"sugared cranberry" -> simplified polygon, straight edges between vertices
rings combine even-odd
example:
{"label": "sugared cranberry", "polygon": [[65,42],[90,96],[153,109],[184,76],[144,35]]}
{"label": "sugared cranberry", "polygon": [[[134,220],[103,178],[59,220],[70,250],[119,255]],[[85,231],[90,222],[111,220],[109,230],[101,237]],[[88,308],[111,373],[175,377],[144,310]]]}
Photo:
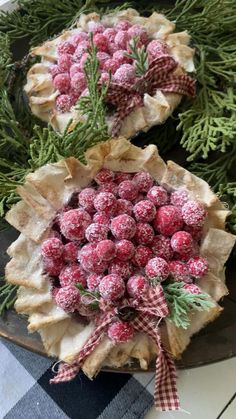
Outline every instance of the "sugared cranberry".
{"label": "sugared cranberry", "polygon": [[128,33],[129,39],[136,37],[138,37],[140,42],[143,44],[146,44],[148,41],[148,36],[147,32],[145,28],[138,24],[135,24],[128,29]]}
{"label": "sugared cranberry", "polygon": [[149,222],[153,220],[156,214],[156,210],[155,206],[151,201],[147,200],[143,200],[134,205],[133,212],[135,217],[137,221],[142,222]]}
{"label": "sugared cranberry", "polygon": [[71,240],[80,240],[84,238],[85,236],[85,231],[88,226],[91,222],[91,218],[89,214],[84,210],[80,209],[73,209],[63,213],[60,219],[60,226],[62,234],[68,239]]}
{"label": "sugared cranberry", "polygon": [[143,171],[142,172],[136,173],[133,178],[133,180],[136,184],[138,188],[139,192],[148,192],[149,190],[153,185],[154,180],[153,179],[151,175],[147,172]]}
{"label": "sugared cranberry", "polygon": [[91,242],[97,243],[103,240],[107,240],[108,228],[106,225],[97,223],[91,223],[87,228],[85,232],[85,236],[88,241]]}
{"label": "sugared cranberry", "polygon": [[203,226],[206,216],[206,211],[203,204],[197,201],[191,200],[190,199],[182,208],[182,216],[185,223],[190,226],[195,227],[199,227]]}
{"label": "sugared cranberry", "polygon": [[110,219],[109,218],[106,214],[105,212],[97,212],[93,217],[93,221],[94,223],[103,224],[109,227],[110,223]]}
{"label": "sugared cranberry", "polygon": [[154,186],[148,191],[147,195],[147,197],[155,206],[159,207],[160,206],[166,205],[168,201],[168,194],[166,190],[162,187],[160,186]]}
{"label": "sugared cranberry", "polygon": [[115,243],[111,240],[106,239],[99,242],[96,249],[98,257],[102,260],[108,261],[112,260],[115,256],[116,252],[116,248]]}
{"label": "sugared cranberry", "polygon": [[84,53],[86,53],[87,50],[89,46],[89,42],[88,41],[84,41],[82,42],[77,46],[73,56],[75,61],[79,61],[81,60]]}
{"label": "sugared cranberry", "polygon": [[62,256],[64,248],[64,247],[60,239],[51,237],[53,238],[45,239],[41,247],[41,251],[44,258],[45,257],[54,259],[58,259]]}
{"label": "sugared cranberry", "polygon": [[205,275],[206,275],[209,269],[209,265],[206,259],[200,256],[196,256],[191,258],[190,258],[187,263],[188,268],[191,275],[196,278],[201,278]]}
{"label": "sugared cranberry", "polygon": [[176,260],[174,261],[170,261],[169,264],[169,268],[171,276],[173,277],[175,281],[180,282],[182,281],[187,283],[191,283],[192,281],[189,273],[188,266],[184,263],[180,261]]}
{"label": "sugared cranberry", "polygon": [[109,54],[112,55],[118,50],[120,49],[118,45],[116,44],[114,43],[116,42],[109,42],[108,45],[109,50]]}
{"label": "sugared cranberry", "polygon": [[124,239],[130,240],[135,235],[136,229],[136,224],[134,219],[128,215],[127,214],[123,214],[116,217],[112,219],[111,224],[111,231],[115,238],[119,240]]}
{"label": "sugared cranberry", "polygon": [[64,265],[63,259],[61,258],[59,259],[43,258],[43,267],[46,273],[47,273],[52,276],[57,276],[61,273],[60,272]]}
{"label": "sugared cranberry", "polygon": [[134,329],[132,325],[130,323],[126,322],[118,321],[116,321],[108,326],[108,336],[113,342],[118,343],[124,343],[128,341],[133,338],[134,333]]}
{"label": "sugared cranberry", "polygon": [[186,225],[184,226],[184,230],[191,234],[192,238],[198,242],[201,240],[203,232],[202,227],[194,227]]}
{"label": "sugared cranberry", "polygon": [[168,54],[168,45],[159,40],[153,40],[148,44],[147,49],[148,57],[150,62],[167,54]]}
{"label": "sugared cranberry", "polygon": [[88,32],[92,32],[94,34],[100,33],[104,32],[105,28],[102,24],[103,23],[101,23],[97,21],[92,20],[88,22],[87,26],[88,28]]}
{"label": "sugared cranberry", "polygon": [[80,251],[78,257],[82,267],[86,272],[100,274],[104,272],[107,268],[107,264],[105,261],[101,261],[97,254],[96,248],[96,244],[94,243],[90,243],[92,244],[85,245]]}
{"label": "sugared cranberry", "polygon": [[73,45],[74,44],[68,41],[65,41],[60,43],[59,44],[57,48],[57,50],[58,54],[62,55],[63,54],[73,54],[75,50],[75,46]]}
{"label": "sugared cranberry", "polygon": [[73,262],[77,261],[78,252],[78,248],[76,244],[72,242],[70,242],[66,244],[65,243],[64,248],[63,257],[66,262]]}
{"label": "sugared cranberry", "polygon": [[178,207],[175,207],[170,205],[166,205],[158,208],[156,214],[154,222],[154,226],[155,230],[166,236],[172,236],[176,231],[181,230],[183,225],[183,221],[181,211]]}
{"label": "sugared cranberry", "polygon": [[117,258],[113,259],[109,266],[108,270],[109,274],[115,274],[120,276],[125,279],[129,278],[132,274],[133,272],[133,268],[132,264],[128,261],[123,261]]}
{"label": "sugared cranberry", "polygon": [[126,50],[127,44],[129,40],[129,37],[127,31],[121,30],[119,30],[116,35],[114,39],[115,44],[121,49]]}
{"label": "sugared cranberry", "polygon": [[189,199],[187,190],[183,188],[180,188],[175,191],[171,193],[170,198],[170,203],[175,206],[182,207],[188,200]]}
{"label": "sugared cranberry", "polygon": [[115,59],[111,58],[109,59],[104,63],[103,67],[105,71],[110,72],[113,74],[115,74],[115,73],[119,67],[119,63]]}
{"label": "sugared cranberry", "polygon": [[171,238],[171,246],[173,250],[174,251],[179,253],[180,254],[184,254],[188,253],[192,251],[193,244],[193,240],[191,235],[188,232],[184,231],[179,231],[175,233],[174,233],[172,237]]}
{"label": "sugared cranberry", "polygon": [[137,243],[143,245],[147,245],[147,246],[151,245],[152,242],[154,237],[154,231],[150,224],[146,223],[137,223],[136,228],[136,232],[134,238]]}
{"label": "sugared cranberry", "polygon": [[130,173],[120,172],[116,172],[115,175],[115,181],[118,185],[119,184],[122,182],[126,180],[131,180],[132,178],[132,174]]}
{"label": "sugared cranberry", "polygon": [[184,290],[192,294],[201,294],[202,292],[201,290],[197,285],[193,284],[185,284],[183,287]]}
{"label": "sugared cranberry", "polygon": [[115,196],[111,193],[107,192],[101,192],[95,197],[94,201],[94,205],[95,209],[99,212],[103,211],[104,212],[108,215],[115,213],[116,209],[116,200]]}
{"label": "sugared cranberry", "polygon": [[120,197],[120,198],[132,201],[137,197],[138,193],[138,189],[136,185],[133,181],[129,180],[125,180],[127,181],[124,181],[119,184],[118,193]]}
{"label": "sugared cranberry", "polygon": [[125,50],[119,50],[114,53],[112,58],[120,64],[118,65],[126,64],[130,64],[132,63],[132,59],[125,55],[128,52]]}
{"label": "sugared cranberry", "polygon": [[89,39],[88,33],[84,32],[85,31],[81,31],[76,33],[70,38],[70,42],[76,47],[79,46],[77,45],[84,41],[88,41]]}
{"label": "sugared cranberry", "polygon": [[117,202],[117,206],[115,215],[120,215],[125,214],[132,215],[133,207],[132,203],[129,201],[125,199],[118,199]]}
{"label": "sugared cranberry", "polygon": [[145,267],[149,260],[150,259],[152,258],[152,251],[148,247],[141,245],[135,249],[135,253],[132,259],[133,264],[139,267]]}
{"label": "sugared cranberry", "polygon": [[130,64],[122,64],[116,71],[114,74],[113,78],[115,82],[120,84],[127,83],[134,83],[135,79],[135,68]]}
{"label": "sugared cranberry", "polygon": [[149,260],[145,268],[145,272],[147,276],[151,279],[156,279],[160,281],[165,281],[169,274],[169,269],[168,264],[164,259],[159,257],[156,257]]}
{"label": "sugared cranberry", "polygon": [[61,71],[58,66],[58,65],[55,64],[49,67],[49,72],[52,76],[53,78],[57,75],[61,73]]}
{"label": "sugared cranberry", "polygon": [[116,248],[116,257],[122,261],[124,261],[128,260],[132,258],[135,252],[135,249],[133,244],[131,241],[127,240],[124,239],[117,242],[115,246]]}
{"label": "sugared cranberry", "polygon": [[108,43],[107,39],[103,34],[99,33],[98,33],[94,35],[93,40],[94,45],[96,46],[98,51],[107,52],[108,50]]}
{"label": "sugared cranberry", "polygon": [[60,91],[60,93],[67,93],[70,89],[71,85],[70,84],[70,78],[68,73],[63,73],[56,75],[54,79],[53,78],[53,83],[54,87]]}
{"label": "sugared cranberry", "polygon": [[110,76],[108,72],[102,72],[100,78],[100,82],[105,83],[103,84],[108,84],[106,83],[110,80]]}
{"label": "sugared cranberry", "polygon": [[[90,56],[89,53],[85,52],[85,54],[84,52],[80,60],[80,66],[83,71],[84,71],[85,66]],[[86,95],[89,95],[89,91],[88,94]]]}
{"label": "sugared cranberry", "polygon": [[62,72],[69,72],[70,68],[74,62],[72,55],[67,54],[63,54],[59,56],[58,59],[57,63],[59,68],[61,71]]}
{"label": "sugared cranberry", "polygon": [[62,288],[60,288],[55,297],[55,300],[58,306],[62,308],[65,312],[74,312],[78,307],[80,303],[81,299],[79,291],[76,287],[72,285],[69,285]]}
{"label": "sugared cranberry", "polygon": [[113,43],[117,32],[114,28],[107,28],[103,33],[103,34],[107,39],[110,42],[108,43]]}
{"label": "sugared cranberry", "polygon": [[140,298],[145,295],[145,294],[148,289],[149,285],[147,280],[144,276],[140,275],[135,275],[131,277],[130,277],[126,285],[127,291],[130,296],[134,298]]}
{"label": "sugared cranberry", "polygon": [[107,60],[111,58],[110,55],[105,52],[99,51],[97,53],[97,57],[99,61],[100,67],[102,70],[104,67],[104,65]]}
{"label": "sugared cranberry", "polygon": [[115,29],[118,31],[123,30],[121,31],[126,31],[132,26],[130,22],[127,20],[121,20],[115,25]]}
{"label": "sugared cranberry", "polygon": [[156,256],[160,257],[166,260],[170,260],[173,256],[173,251],[171,246],[171,242],[169,238],[162,235],[158,235],[156,236],[155,236],[152,242],[151,248],[153,252]]}
{"label": "sugared cranberry", "polygon": [[94,207],[93,202],[97,194],[96,190],[93,188],[85,188],[81,190],[81,191],[78,195],[78,201],[79,203],[85,210],[90,211],[94,210]]}
{"label": "sugared cranberry", "polygon": [[100,280],[101,282],[102,276],[100,275],[94,274],[90,274],[87,278],[87,286],[90,291],[97,291],[99,286]]}
{"label": "sugared cranberry", "polygon": [[114,180],[114,172],[109,169],[103,168],[97,173],[94,179],[98,185],[105,184]]}
{"label": "sugared cranberry", "polygon": [[75,73],[71,79],[71,86],[74,90],[75,91],[79,93],[83,93],[82,92],[86,87],[86,79],[85,75],[81,72],[77,72],[76,75]]}
{"label": "sugared cranberry", "polygon": [[116,196],[117,196],[118,192],[118,187],[116,183],[112,182],[109,182],[99,185],[98,190],[98,192],[107,192],[111,193]]}
{"label": "sugared cranberry", "polygon": [[99,287],[99,291],[101,295],[105,300],[114,301],[115,301],[123,296],[125,291],[125,287],[124,280],[118,275],[114,274],[110,274],[106,276],[100,281]]}
{"label": "sugared cranberry", "polygon": [[71,101],[71,96],[66,94],[60,94],[56,99],[56,109],[60,112],[68,112],[71,108],[73,104],[72,99]]}
{"label": "sugared cranberry", "polygon": [[78,283],[82,285],[84,287],[86,287],[86,275],[85,273],[78,264],[70,264],[72,265],[65,266],[61,271],[59,277],[60,283],[62,287]]}

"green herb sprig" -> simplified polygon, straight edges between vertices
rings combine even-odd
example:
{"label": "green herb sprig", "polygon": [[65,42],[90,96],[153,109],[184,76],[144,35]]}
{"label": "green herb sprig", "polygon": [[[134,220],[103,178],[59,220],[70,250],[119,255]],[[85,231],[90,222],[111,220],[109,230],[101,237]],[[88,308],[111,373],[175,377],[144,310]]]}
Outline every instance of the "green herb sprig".
{"label": "green herb sprig", "polygon": [[140,47],[138,47],[139,37],[135,37],[131,39],[129,43],[129,47],[131,51],[131,53],[124,53],[127,57],[132,59],[135,60],[135,67],[136,77],[140,77],[146,73],[148,69],[148,55],[145,46],[143,45]]}
{"label": "green herb sprig", "polygon": [[[5,284],[1,286],[0,287],[0,316],[2,316],[5,312],[6,311],[13,307],[17,297],[16,298],[16,293],[18,286],[9,284]],[[2,280],[3,282],[3,277]]]}
{"label": "green herb sprig", "polygon": [[176,326],[185,329],[187,329],[190,323],[189,314],[193,311],[206,311],[213,307],[214,303],[209,299],[209,295],[204,293],[198,294],[193,294],[183,289],[184,283],[182,282],[177,282],[173,283],[168,283],[163,286],[166,299],[170,309],[170,314],[168,317]]}

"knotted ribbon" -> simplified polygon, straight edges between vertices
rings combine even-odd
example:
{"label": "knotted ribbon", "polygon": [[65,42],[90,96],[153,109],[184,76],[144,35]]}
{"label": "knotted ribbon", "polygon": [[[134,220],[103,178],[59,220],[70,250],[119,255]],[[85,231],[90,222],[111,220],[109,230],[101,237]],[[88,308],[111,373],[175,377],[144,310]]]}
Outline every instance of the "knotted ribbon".
{"label": "knotted ribbon", "polygon": [[178,410],[180,406],[177,392],[176,381],[176,369],[172,358],[162,346],[160,334],[158,325],[161,319],[167,316],[169,312],[163,290],[161,286],[152,286],[147,294],[143,297],[141,302],[134,299],[125,299],[120,303],[119,307],[111,306],[107,305],[107,311],[98,315],[96,319],[96,327],[92,334],[81,350],[76,360],[71,364],[61,363],[56,377],[50,380],[50,383],[55,384],[66,381],[72,380],[78,373],[85,359],[97,346],[102,340],[108,328],[109,324],[116,320],[119,312],[122,307],[128,307],[136,310],[137,315],[134,319],[130,321],[136,331],[147,334],[156,344],[158,348],[158,353],[156,363],[155,389],[154,394],[155,405],[158,410]]}
{"label": "knotted ribbon", "polygon": [[195,96],[195,80],[185,74],[178,75],[173,72],[177,68],[178,64],[172,57],[167,54],[164,54],[151,62],[147,71],[143,76],[141,76],[135,84],[123,83],[122,84],[111,81],[106,96],[106,102],[115,106],[116,110],[112,129],[112,133],[114,136],[118,134],[121,126],[122,120],[132,112],[137,107],[143,106],[144,102],[143,99],[145,92],[152,96],[154,95],[157,89],[159,89],[164,92],[170,92],[193,97]]}

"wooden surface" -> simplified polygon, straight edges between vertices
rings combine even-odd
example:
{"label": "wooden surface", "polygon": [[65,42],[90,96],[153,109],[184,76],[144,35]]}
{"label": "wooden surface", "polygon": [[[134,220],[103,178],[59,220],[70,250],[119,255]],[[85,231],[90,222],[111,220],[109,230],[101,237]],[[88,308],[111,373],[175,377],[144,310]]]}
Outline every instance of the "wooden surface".
{"label": "wooden surface", "polygon": [[[232,258],[228,261],[226,273],[227,279],[227,284],[230,290],[229,296],[225,297],[221,304],[225,309],[218,319],[200,331],[200,333],[194,336],[187,350],[185,351],[181,360],[177,362],[178,368],[190,368],[208,364],[235,356],[236,356],[236,301],[235,260]],[[27,318],[23,316],[19,316],[16,312],[12,310],[6,314],[4,318],[0,318],[0,335],[13,342],[27,349],[46,356],[44,349],[41,342],[40,337],[37,333],[28,334],[27,329]],[[5,251],[9,244],[17,237],[17,233],[13,228],[1,234],[0,248],[1,252],[0,265],[0,273],[2,276],[8,258]],[[131,372],[139,370],[134,364],[133,368],[122,370]]]}

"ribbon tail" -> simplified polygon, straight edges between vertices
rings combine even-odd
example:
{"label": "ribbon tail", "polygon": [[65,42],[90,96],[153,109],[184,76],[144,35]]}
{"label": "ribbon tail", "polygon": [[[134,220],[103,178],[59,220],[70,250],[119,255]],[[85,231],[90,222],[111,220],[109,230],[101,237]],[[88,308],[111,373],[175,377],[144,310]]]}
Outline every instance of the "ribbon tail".
{"label": "ribbon tail", "polygon": [[118,107],[117,106],[117,111],[115,115],[112,127],[112,134],[114,137],[118,135],[124,118],[128,116],[136,107],[142,106],[143,102],[143,100],[141,96],[137,94],[136,93],[133,97],[122,99]]}
{"label": "ribbon tail", "polygon": [[188,96],[193,97],[196,95],[196,82],[190,76],[186,75],[172,75],[167,79],[162,82],[158,87],[161,91],[166,92],[170,92],[177,93]]}
{"label": "ribbon tail", "polygon": [[154,394],[155,406],[157,410],[162,411],[172,411],[180,409],[180,405],[177,388],[176,381],[177,383],[177,377],[176,368],[174,362],[172,358],[166,351],[164,352],[160,344],[159,347],[159,354],[157,357],[156,364],[155,387]]}
{"label": "ribbon tail", "polygon": [[50,380],[50,384],[57,384],[63,382],[70,381],[75,378],[75,377],[78,373],[80,369],[80,367],[77,363],[69,364],[65,363],[61,363],[57,374],[54,378]]}

